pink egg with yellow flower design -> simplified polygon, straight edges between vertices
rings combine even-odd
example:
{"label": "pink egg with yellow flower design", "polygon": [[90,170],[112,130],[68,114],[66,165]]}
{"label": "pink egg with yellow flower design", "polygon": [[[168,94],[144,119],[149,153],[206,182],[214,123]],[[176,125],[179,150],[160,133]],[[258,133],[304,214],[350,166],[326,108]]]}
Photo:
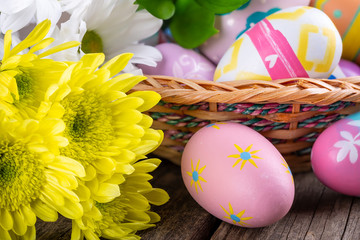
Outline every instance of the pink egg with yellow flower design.
{"label": "pink egg with yellow flower design", "polygon": [[356,196],[360,196],[360,112],[351,115],[333,124],[322,133],[320,135],[315,142],[312,149],[311,162],[314,173],[323,184],[336,191],[347,195]]}
{"label": "pink egg with yellow flower design", "polygon": [[250,228],[267,226],[276,222],[286,215],[292,205],[294,197],[294,182],[289,166],[275,147],[264,137],[254,130],[241,124],[228,122],[211,124],[201,129],[194,134],[187,144],[182,155],[181,168],[184,183],[191,195],[203,208],[216,217],[231,224]]}

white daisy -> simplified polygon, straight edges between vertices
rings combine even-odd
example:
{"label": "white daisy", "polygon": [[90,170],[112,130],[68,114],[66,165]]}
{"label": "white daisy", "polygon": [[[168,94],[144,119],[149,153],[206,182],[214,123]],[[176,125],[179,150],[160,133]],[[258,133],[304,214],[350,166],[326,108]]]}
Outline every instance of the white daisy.
{"label": "white daisy", "polygon": [[124,71],[128,72],[137,69],[133,64],[139,63],[151,66],[156,66],[156,62],[162,59],[161,53],[153,47],[138,42],[153,35],[159,30],[163,21],[155,17],[145,10],[137,11],[138,5],[134,5],[134,0],[98,0],[92,1],[81,17],[86,24],[87,31],[82,40],[82,50],[85,52],[104,52],[108,60],[119,54],[127,52],[134,53],[134,57],[130,60],[132,64],[128,64]]}
{"label": "white daisy", "polygon": [[61,6],[58,0],[0,0],[0,29],[2,33],[6,33],[6,31],[10,29],[15,32],[21,29],[26,26],[30,23],[39,23],[46,19],[51,20],[53,28],[49,31],[52,31],[59,19],[61,15],[62,11]]}

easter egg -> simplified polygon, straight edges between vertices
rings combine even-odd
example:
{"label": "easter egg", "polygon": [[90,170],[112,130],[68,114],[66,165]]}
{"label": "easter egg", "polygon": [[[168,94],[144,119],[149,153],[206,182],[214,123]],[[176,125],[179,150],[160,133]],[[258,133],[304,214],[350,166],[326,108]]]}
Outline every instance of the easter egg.
{"label": "easter egg", "polygon": [[345,75],[346,77],[359,76],[360,76],[360,66],[359,66],[355,63],[348,60],[342,59],[341,59],[339,63],[339,65],[342,71]]}
{"label": "easter egg", "polygon": [[200,54],[190,49],[186,49],[173,43],[163,43],[156,46],[156,48],[161,52],[163,59],[156,65],[158,66],[154,67],[143,65],[138,65],[142,70],[144,74],[153,75],[164,75],[188,79],[212,80],[215,69],[214,64]]}
{"label": "easter egg", "polygon": [[194,134],[186,145],[181,159],[181,168],[183,180],[188,191],[198,204],[214,216],[229,223],[239,226],[253,228],[267,226],[277,221],[286,215],[292,205],[294,197],[294,184],[292,175],[289,167],[277,149],[264,137],[249,127],[236,123],[219,122],[203,127]]}
{"label": "easter egg", "polygon": [[311,162],[314,173],[321,182],[328,187],[336,191],[347,195],[356,196],[360,196],[360,117],[360,113],[356,113],[336,122],[319,135],[313,146],[311,154]]}
{"label": "easter egg", "polygon": [[252,0],[238,9],[228,14],[217,15],[215,19],[215,26],[219,31],[219,32],[206,41],[204,44],[199,47],[200,51],[213,62],[217,64],[228,48],[232,45],[234,41],[253,25],[269,15],[279,10],[290,7],[297,6],[305,6],[310,4],[310,0],[293,0],[289,1],[283,0],[273,0],[269,1],[259,0]]}
{"label": "easter egg", "polygon": [[312,0],[311,5],[325,12],[331,19],[334,23],[341,35],[343,40],[343,58],[356,62],[360,64],[360,19],[360,0],[348,0],[344,1],[340,0]]}
{"label": "easter egg", "polygon": [[341,38],[336,28],[327,15],[323,12],[315,8],[304,6],[287,8],[279,11],[267,17],[256,24],[237,39],[224,55],[217,66],[214,76],[214,81],[222,82],[227,81],[248,79],[269,80],[300,77],[321,78],[328,78],[338,64],[341,56],[342,48]]}
{"label": "easter egg", "polygon": [[346,77],[340,66],[341,65],[338,65],[331,74],[329,78],[327,79],[335,79],[344,78]]}

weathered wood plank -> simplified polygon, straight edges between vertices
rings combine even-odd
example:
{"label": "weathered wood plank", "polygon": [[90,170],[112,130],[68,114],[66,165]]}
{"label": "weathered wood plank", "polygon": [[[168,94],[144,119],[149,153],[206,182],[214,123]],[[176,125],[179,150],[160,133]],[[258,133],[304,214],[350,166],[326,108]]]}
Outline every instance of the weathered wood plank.
{"label": "weathered wood plank", "polygon": [[36,226],[37,231],[36,235],[38,240],[47,240],[51,239],[62,240],[69,240],[71,237],[71,220],[65,218],[60,215],[57,221],[55,222],[44,222],[38,219]]}
{"label": "weathered wood plank", "polygon": [[187,191],[181,177],[181,172],[180,167],[169,162],[164,161],[157,171],[158,171],[152,182],[153,186],[162,188],[166,190],[170,196],[170,201],[166,204],[162,206],[153,208],[162,218],[161,222],[154,228],[141,232],[140,235],[145,240],[174,240],[178,239],[185,240],[195,240],[210,239],[213,232],[221,222],[219,220],[208,213],[195,202]]}
{"label": "weathered wood plank", "polygon": [[312,223],[306,235],[306,240],[317,239],[331,240],[332,239],[341,239],[345,229],[349,215],[352,202],[353,198],[348,196],[342,195],[331,190],[326,187],[315,212]]}
{"label": "weathered wood plank", "polygon": [[360,199],[358,198],[354,198],[353,201],[350,212],[346,227],[343,235],[343,239],[346,240],[360,239]]}

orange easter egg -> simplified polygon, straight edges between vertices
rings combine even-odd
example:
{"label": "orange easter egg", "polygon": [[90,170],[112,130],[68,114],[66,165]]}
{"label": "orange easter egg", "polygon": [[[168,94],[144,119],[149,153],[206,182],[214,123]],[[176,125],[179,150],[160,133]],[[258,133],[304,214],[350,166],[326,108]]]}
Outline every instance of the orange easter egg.
{"label": "orange easter egg", "polygon": [[342,37],[343,43],[343,58],[356,62],[360,64],[360,19],[360,0],[345,0],[347,1],[339,0],[312,0],[310,4],[315,7],[325,12],[330,18],[334,23]]}

